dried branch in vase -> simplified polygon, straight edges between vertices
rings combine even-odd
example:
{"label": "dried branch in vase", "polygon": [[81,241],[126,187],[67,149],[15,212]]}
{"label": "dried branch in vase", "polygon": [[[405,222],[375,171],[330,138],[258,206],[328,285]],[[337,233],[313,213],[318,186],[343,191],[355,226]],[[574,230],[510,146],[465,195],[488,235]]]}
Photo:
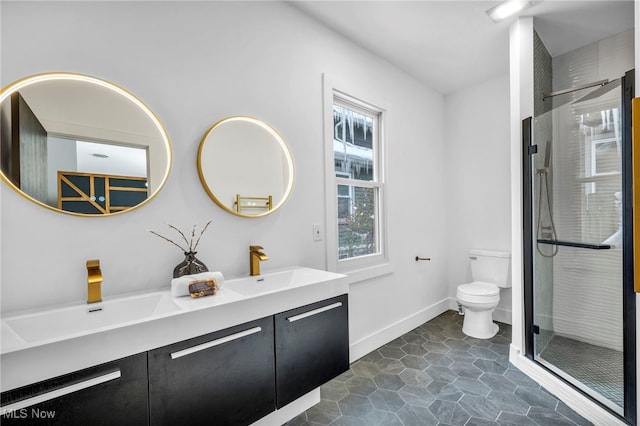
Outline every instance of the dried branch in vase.
{"label": "dried branch in vase", "polygon": [[196,230],[197,226],[194,225],[191,232],[191,238],[187,239],[186,235],[179,229],[171,224],[167,224],[169,228],[173,229],[179,234],[185,245],[184,246],[174,241],[169,238],[162,235],[155,231],[149,229],[148,231],[153,234],[176,246],[185,253],[194,252],[198,245],[202,236],[212,222],[211,220],[207,222],[200,232],[194,244],[194,240],[196,235]]}

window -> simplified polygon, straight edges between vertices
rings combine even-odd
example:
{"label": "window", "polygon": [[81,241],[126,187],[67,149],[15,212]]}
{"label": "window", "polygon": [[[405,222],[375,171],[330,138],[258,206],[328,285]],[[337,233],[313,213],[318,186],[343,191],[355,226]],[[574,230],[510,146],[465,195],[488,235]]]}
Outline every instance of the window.
{"label": "window", "polygon": [[340,273],[378,266],[386,263],[385,232],[383,213],[384,187],[382,144],[382,132],[383,110],[333,90],[329,99],[331,111],[329,118],[332,129],[328,142],[332,148],[327,156],[328,165],[331,169],[331,176],[328,180],[328,215],[328,233],[334,233],[333,238],[328,240],[329,261]]}

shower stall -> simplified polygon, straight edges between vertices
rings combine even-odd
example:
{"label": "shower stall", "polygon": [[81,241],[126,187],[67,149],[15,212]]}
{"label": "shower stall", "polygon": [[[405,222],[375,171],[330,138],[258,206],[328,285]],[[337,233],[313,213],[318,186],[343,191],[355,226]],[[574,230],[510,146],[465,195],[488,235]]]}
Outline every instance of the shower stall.
{"label": "shower stall", "polygon": [[623,33],[615,37],[552,59],[536,34],[534,47],[535,115],[523,122],[523,146],[525,237],[525,273],[527,352],[532,359],[595,401],[631,424],[635,424],[636,397],[635,384],[635,298],[633,291],[633,275],[630,219],[631,213],[630,121],[627,117],[633,92],[634,72],[628,69],[615,70],[629,65],[617,57],[633,46],[633,35]]}

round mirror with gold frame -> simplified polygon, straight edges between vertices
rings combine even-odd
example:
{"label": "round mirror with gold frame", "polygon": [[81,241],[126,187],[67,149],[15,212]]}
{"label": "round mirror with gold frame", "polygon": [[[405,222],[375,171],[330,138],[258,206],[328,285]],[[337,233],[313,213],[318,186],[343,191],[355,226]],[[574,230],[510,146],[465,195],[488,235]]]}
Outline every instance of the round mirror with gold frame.
{"label": "round mirror with gold frame", "polygon": [[199,176],[204,188],[215,203],[225,210],[235,215],[252,218],[265,216],[272,213],[284,205],[292,190],[294,178],[294,170],[292,156],[283,138],[268,124],[255,118],[243,116],[232,116],[224,119],[214,124],[205,134],[199,146],[197,161]]}
{"label": "round mirror with gold frame", "polygon": [[0,90],[0,177],[11,187],[29,200],[49,209],[78,216],[101,216],[119,214],[142,206],[155,196],[166,182],[171,166],[171,145],[167,134],[159,119],[142,101],[126,90],[110,82],[81,74],[59,72],[34,75],[17,81]]}

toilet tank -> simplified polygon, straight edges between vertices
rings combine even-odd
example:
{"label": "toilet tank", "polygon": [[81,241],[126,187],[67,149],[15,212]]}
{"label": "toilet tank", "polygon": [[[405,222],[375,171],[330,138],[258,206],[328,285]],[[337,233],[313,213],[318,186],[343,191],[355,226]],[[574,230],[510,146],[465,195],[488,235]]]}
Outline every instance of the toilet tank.
{"label": "toilet tank", "polygon": [[480,281],[492,283],[499,287],[504,288],[511,287],[511,252],[505,251],[478,249],[471,249],[469,254],[470,259],[472,276],[474,281]]}

